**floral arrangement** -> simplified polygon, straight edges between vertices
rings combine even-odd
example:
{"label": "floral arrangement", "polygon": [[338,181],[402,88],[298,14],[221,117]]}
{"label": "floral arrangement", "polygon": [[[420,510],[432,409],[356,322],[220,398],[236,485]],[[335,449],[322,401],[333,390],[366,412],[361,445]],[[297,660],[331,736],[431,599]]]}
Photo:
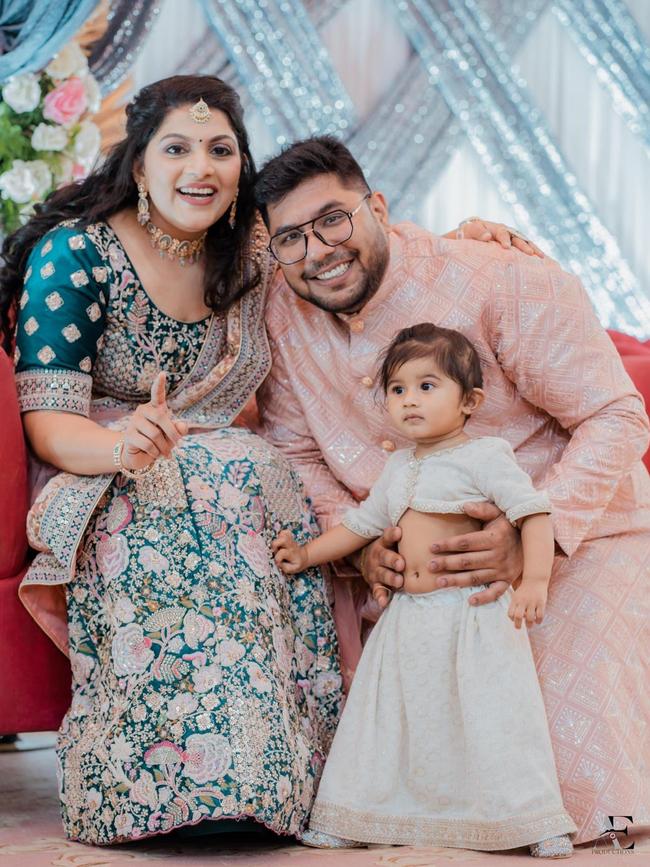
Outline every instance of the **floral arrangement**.
{"label": "floral arrangement", "polygon": [[98,157],[101,139],[99,129],[88,117],[99,110],[101,102],[99,86],[89,70],[86,56],[77,43],[71,42],[39,73],[23,73],[8,80],[3,86],[0,109],[0,232],[9,233],[28,220],[36,204],[43,201],[52,190],[72,181],[83,179],[88,173]]}

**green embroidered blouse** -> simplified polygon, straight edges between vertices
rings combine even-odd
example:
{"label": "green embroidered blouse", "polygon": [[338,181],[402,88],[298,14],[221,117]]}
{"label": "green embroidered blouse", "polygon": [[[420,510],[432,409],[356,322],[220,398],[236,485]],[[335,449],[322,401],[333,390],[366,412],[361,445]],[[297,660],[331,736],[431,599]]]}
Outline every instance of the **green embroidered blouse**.
{"label": "green embroidered blouse", "polygon": [[[17,325],[16,371],[20,403],[23,411],[49,409],[70,412],[88,416],[91,397],[138,403],[148,399],[151,384],[159,370],[166,370],[168,390],[172,392],[194,367],[206,337],[210,318],[194,323],[179,322],[161,311],[142,288],[135,271],[118,238],[107,224],[100,223],[81,228],[78,221],[72,220],[61,224],[44,236],[30,254]],[[225,326],[216,332],[225,334]]]}

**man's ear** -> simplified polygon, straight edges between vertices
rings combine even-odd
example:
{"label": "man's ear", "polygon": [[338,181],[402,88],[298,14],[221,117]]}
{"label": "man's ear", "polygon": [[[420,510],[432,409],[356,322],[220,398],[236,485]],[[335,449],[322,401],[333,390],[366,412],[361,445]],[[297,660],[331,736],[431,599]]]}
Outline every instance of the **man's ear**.
{"label": "man's ear", "polygon": [[474,388],[469,394],[464,397],[461,406],[462,412],[469,416],[479,408],[485,399],[485,394],[482,388]]}
{"label": "man's ear", "polygon": [[381,191],[374,191],[371,195],[369,202],[372,211],[380,223],[385,226],[388,226],[388,207],[386,199]]}

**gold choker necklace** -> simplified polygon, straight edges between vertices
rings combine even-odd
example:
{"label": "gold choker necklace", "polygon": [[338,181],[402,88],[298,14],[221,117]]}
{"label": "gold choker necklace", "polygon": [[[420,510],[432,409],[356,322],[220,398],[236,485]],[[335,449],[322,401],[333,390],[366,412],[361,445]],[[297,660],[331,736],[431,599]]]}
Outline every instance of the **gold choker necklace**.
{"label": "gold choker necklace", "polygon": [[156,226],[149,220],[144,227],[149,234],[152,247],[159,251],[161,258],[166,257],[171,260],[178,260],[180,265],[193,264],[197,262],[204,248],[207,231],[198,238],[193,240],[181,240],[173,237]]}

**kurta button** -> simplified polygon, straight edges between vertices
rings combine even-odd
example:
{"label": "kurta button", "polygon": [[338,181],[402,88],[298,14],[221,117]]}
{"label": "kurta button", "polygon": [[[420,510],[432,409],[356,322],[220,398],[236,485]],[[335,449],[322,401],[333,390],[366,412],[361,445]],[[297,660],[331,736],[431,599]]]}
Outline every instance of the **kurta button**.
{"label": "kurta button", "polygon": [[373,383],[373,378],[369,376],[364,376],[361,380],[361,382],[364,386],[368,388],[372,387]]}
{"label": "kurta button", "polygon": [[355,333],[359,333],[363,332],[365,325],[364,321],[361,319],[355,319],[350,324],[350,330]]}
{"label": "kurta button", "polygon": [[391,440],[385,440],[381,442],[381,448],[386,451],[391,452],[395,450],[396,444]]}

